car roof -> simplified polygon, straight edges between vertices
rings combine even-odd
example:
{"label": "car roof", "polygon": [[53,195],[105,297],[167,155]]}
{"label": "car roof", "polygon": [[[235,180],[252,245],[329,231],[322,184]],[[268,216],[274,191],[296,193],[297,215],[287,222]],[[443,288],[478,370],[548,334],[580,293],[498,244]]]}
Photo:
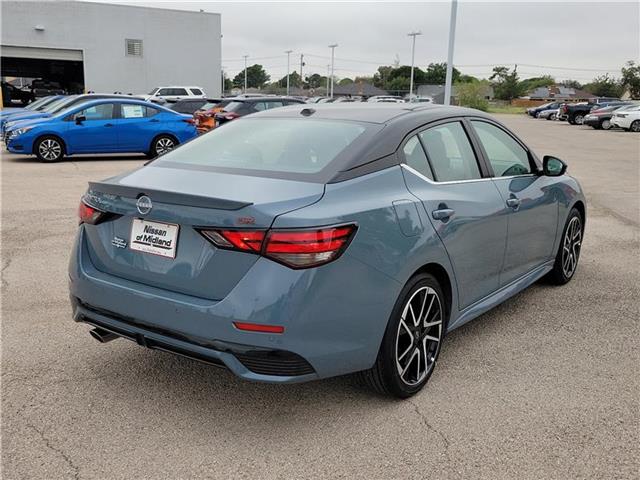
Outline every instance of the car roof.
{"label": "car roof", "polygon": [[303,119],[307,118],[329,120],[356,122],[370,125],[377,133],[353,153],[350,159],[344,162],[328,181],[330,183],[342,181],[398,164],[399,161],[395,153],[399,146],[409,134],[433,122],[464,117],[475,117],[484,118],[499,124],[496,120],[483,112],[469,108],[420,103],[354,103],[304,104],[267,110],[249,115],[244,118],[274,118]]}
{"label": "car roof", "polygon": [[393,120],[401,120],[403,116],[408,119],[417,118],[415,114],[419,113],[420,120],[425,123],[447,117],[466,115],[485,115],[477,110],[460,107],[445,106],[437,104],[386,103],[351,102],[353,103],[346,103],[303,104],[268,110],[252,115],[256,117],[281,117],[298,118],[302,116],[332,120],[339,120],[383,124],[389,123]]}
{"label": "car roof", "polygon": [[253,103],[257,102],[270,101],[277,101],[286,100],[290,101],[301,102],[301,104],[305,104],[305,102],[297,98],[290,97],[284,96],[265,96],[261,97],[250,97],[228,98],[224,100],[230,100],[238,102]]}

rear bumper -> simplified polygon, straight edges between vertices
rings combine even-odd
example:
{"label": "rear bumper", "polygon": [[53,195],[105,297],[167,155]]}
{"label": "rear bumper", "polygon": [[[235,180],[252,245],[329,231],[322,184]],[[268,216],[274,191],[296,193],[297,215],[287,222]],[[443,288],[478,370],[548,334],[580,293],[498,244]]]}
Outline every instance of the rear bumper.
{"label": "rear bumper", "polygon": [[[248,380],[281,383],[299,382],[339,375],[370,368],[374,363],[387,321],[402,285],[346,254],[332,264],[309,270],[293,270],[261,257],[223,300],[214,301],[149,286],[101,272],[91,263],[82,226],[77,237],[69,268],[70,283],[74,320],[97,326],[148,347],[168,351],[210,363],[223,365],[240,377]],[[234,327],[233,321],[285,326],[283,335],[241,331]]]}

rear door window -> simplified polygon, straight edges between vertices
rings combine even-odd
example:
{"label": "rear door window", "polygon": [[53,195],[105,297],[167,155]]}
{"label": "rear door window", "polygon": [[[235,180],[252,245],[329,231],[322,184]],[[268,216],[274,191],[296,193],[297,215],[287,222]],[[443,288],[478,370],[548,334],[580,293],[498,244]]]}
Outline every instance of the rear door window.
{"label": "rear door window", "polygon": [[193,95],[201,95],[203,94],[202,90],[195,88],[191,88],[190,90]]}
{"label": "rear door window", "polygon": [[480,179],[481,175],[476,157],[466,133],[460,122],[452,122],[430,128],[418,134],[426,150],[427,156],[436,181],[440,182],[449,181],[458,181]]}
{"label": "rear door window", "polygon": [[126,119],[135,118],[144,118],[146,115],[146,106],[142,105],[132,104],[121,104],[122,117]]}
{"label": "rear door window", "polygon": [[187,89],[179,88],[174,88],[176,89],[172,89],[172,93],[169,95],[180,96],[187,96],[188,94],[186,90]]}

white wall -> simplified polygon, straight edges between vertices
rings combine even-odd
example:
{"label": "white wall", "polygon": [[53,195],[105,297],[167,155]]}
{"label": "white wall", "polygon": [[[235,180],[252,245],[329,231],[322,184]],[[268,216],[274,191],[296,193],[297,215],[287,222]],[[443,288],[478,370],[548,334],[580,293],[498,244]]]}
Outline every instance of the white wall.
{"label": "white wall", "polygon": [[[84,50],[85,88],[97,92],[145,93],[160,85],[196,85],[204,87],[208,96],[219,96],[221,92],[221,18],[219,14],[102,4],[85,2],[2,1],[0,6],[2,19],[1,45],[79,49]],[[125,56],[125,42],[127,38],[143,40],[143,57]],[[35,25],[44,25],[45,31],[35,31]]]}

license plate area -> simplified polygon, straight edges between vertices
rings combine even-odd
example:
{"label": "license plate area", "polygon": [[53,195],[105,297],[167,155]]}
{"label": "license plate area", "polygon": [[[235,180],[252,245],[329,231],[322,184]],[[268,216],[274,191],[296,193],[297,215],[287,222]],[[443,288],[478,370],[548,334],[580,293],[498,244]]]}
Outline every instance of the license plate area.
{"label": "license plate area", "polygon": [[129,245],[131,250],[160,256],[173,259],[175,258],[179,231],[179,225],[145,220],[137,218],[132,219],[131,233]]}

